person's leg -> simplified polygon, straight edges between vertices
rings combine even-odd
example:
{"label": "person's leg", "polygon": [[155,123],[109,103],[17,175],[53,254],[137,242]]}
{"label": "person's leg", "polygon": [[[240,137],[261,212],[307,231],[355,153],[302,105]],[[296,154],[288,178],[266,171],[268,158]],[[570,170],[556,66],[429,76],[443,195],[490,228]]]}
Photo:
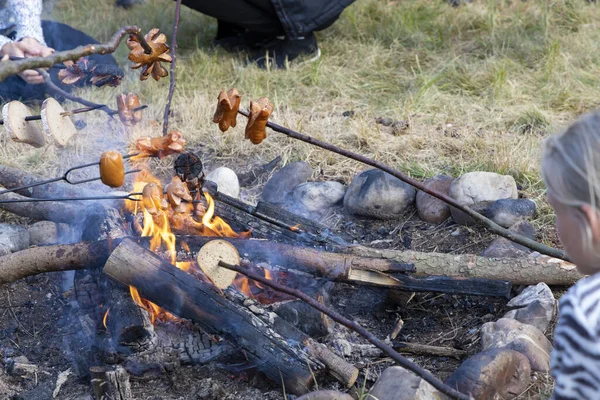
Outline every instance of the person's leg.
{"label": "person's leg", "polygon": [[183,0],[182,3],[188,7],[215,18],[230,27],[237,27],[242,30],[273,35],[279,35],[284,34],[283,27],[270,0],[223,0],[215,1]]}
{"label": "person's leg", "polygon": [[268,64],[282,68],[286,66],[286,61],[291,61],[302,55],[310,55],[317,59],[320,54],[315,36],[311,33],[301,37],[292,39],[287,36],[271,0],[226,0],[215,2],[184,0],[183,4],[200,12],[218,19],[219,27],[214,43],[230,50],[250,50],[250,60],[263,68]]}

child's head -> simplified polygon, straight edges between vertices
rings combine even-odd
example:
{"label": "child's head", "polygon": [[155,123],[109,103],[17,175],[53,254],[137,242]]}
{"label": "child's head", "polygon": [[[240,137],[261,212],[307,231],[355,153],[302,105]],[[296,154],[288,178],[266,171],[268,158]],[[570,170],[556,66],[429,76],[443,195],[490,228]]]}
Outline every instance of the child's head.
{"label": "child's head", "polygon": [[556,225],[559,236],[567,252],[582,273],[591,274],[600,271],[600,215],[597,211],[600,207],[600,111],[582,116],[564,132],[546,139],[543,152],[542,171],[548,190],[547,197],[556,214]]}

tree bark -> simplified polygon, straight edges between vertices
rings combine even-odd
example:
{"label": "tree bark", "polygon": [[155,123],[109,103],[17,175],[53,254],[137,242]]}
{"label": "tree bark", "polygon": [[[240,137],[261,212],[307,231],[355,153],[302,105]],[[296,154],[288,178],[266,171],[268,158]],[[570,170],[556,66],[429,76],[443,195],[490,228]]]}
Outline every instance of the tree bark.
{"label": "tree bark", "polygon": [[110,245],[109,241],[100,241],[96,242],[82,242],[73,244],[57,245],[34,247],[0,257],[0,284],[9,283],[30,276],[48,272],[64,271],[100,267],[104,264],[110,253]]}
{"label": "tree bark", "polygon": [[416,270],[416,276],[440,275],[455,277],[492,279],[509,281],[513,284],[532,285],[543,282],[549,285],[569,286],[585,276],[578,272],[574,264],[547,256],[520,258],[489,258],[472,255],[456,255],[437,253],[424,253],[413,251],[385,250],[375,249],[359,246],[346,249],[351,254],[366,257],[380,257],[400,263],[414,263]]}

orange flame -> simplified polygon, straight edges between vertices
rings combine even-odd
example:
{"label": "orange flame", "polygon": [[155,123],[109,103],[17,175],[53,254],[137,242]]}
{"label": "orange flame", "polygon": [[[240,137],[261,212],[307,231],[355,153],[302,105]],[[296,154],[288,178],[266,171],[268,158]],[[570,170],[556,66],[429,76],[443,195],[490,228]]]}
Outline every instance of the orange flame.
{"label": "orange flame", "polygon": [[301,226],[300,224],[297,224],[289,228],[291,231],[296,232],[300,230]]}
{"label": "orange flame", "polygon": [[103,326],[104,326],[106,330],[107,328],[107,320],[109,313],[110,309],[109,307],[104,315],[103,320]]}
{"label": "orange flame", "polygon": [[[169,253],[170,262],[183,271],[190,273],[198,270],[193,262],[176,262],[176,237],[172,230],[193,234],[207,236],[246,237],[250,237],[251,232],[238,234],[224,221],[219,217],[215,215],[215,203],[211,196],[205,191],[204,195],[207,202],[207,210],[202,216],[201,223],[192,217],[193,206],[190,202],[186,212],[176,212],[170,203],[167,210],[156,210],[151,214],[145,207],[143,201],[126,201],[126,208],[136,215],[141,211],[143,219],[141,236],[150,238],[150,250],[154,252],[164,249]],[[130,293],[135,303],[149,312],[153,325],[156,320],[168,321],[179,320],[176,316],[164,310],[157,305],[141,297],[136,287],[130,286]],[[133,190],[136,194],[142,192],[145,186],[150,183],[154,183],[161,187],[161,182],[146,169],[143,169],[136,177]],[[181,243],[183,247],[189,252],[189,245]],[[251,294],[249,288],[247,293]]]}

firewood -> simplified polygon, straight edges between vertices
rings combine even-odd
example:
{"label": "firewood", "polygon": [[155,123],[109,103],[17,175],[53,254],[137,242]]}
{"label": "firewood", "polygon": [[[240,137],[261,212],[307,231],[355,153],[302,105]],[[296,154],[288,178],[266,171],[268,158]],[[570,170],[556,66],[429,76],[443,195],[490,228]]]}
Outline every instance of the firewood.
{"label": "firewood", "polygon": [[96,366],[90,368],[92,388],[95,400],[131,400],[133,397],[129,380],[129,374],[119,365],[115,370],[107,367]]}
{"label": "firewood", "polygon": [[37,148],[45,146],[45,139],[43,134],[39,128],[37,121],[26,121],[25,118],[33,115],[32,111],[25,105],[18,101],[11,101],[2,107],[2,114],[4,122],[4,127],[12,141],[26,143]]}
{"label": "firewood", "polygon": [[333,330],[333,323],[328,317],[301,301],[297,300],[290,300],[292,301],[281,302],[274,305],[273,308],[276,314],[303,332],[312,337],[318,339],[327,336]]}
{"label": "firewood", "polygon": [[[17,191],[16,193],[26,197],[43,198],[70,197],[93,196],[99,196],[106,195],[106,192],[93,190],[79,186],[73,185],[63,182],[55,182],[51,184]],[[0,165],[0,185],[9,189],[35,183],[44,179],[39,176],[28,173],[20,169]]]}
{"label": "firewood", "polygon": [[[123,283],[137,288],[141,296],[175,314],[183,318],[191,319],[199,324],[208,333],[220,334],[227,340],[244,348],[248,357],[268,376],[276,382],[283,382],[287,390],[297,394],[308,392],[313,382],[314,375],[324,372],[324,365],[310,351],[306,352],[298,346],[292,346],[286,340],[288,336],[279,329],[275,330],[269,323],[262,320],[243,307],[236,304],[217,292],[212,285],[195,279],[183,271],[164,261],[155,254],[141,247],[131,240],[125,239],[113,252],[105,264],[104,273]],[[288,323],[286,331],[295,332],[295,337],[310,339]],[[286,325],[285,321],[281,320],[280,325]]]}
{"label": "firewood", "polygon": [[[70,223],[74,223],[81,220],[82,216],[83,207],[73,204],[66,204],[63,202],[54,202],[49,201],[45,202],[5,203],[0,203],[0,209],[10,212],[17,215],[40,221],[47,220],[55,222]],[[7,193],[2,195],[1,200],[23,200],[29,198],[13,193]],[[6,189],[0,186],[0,191]]]}
{"label": "firewood", "polygon": [[585,276],[578,272],[574,264],[559,259],[546,256],[519,258],[491,258],[468,254],[461,255],[437,253],[424,253],[413,251],[405,251],[386,249],[374,249],[362,246],[355,246],[347,249],[349,254],[366,257],[378,257],[402,263],[414,263],[417,272],[415,276],[441,275],[455,277],[492,279],[508,281],[515,285],[533,285],[543,282],[549,285],[569,286]]}
{"label": "firewood", "polygon": [[[572,285],[584,276],[577,271],[574,265],[546,257],[514,259],[500,259],[486,258],[473,255],[455,255],[436,253],[405,252],[396,250],[380,250],[359,247],[350,254],[363,262],[373,261],[375,264],[392,261],[396,262],[409,261],[414,263],[419,275],[425,275],[429,272],[456,278],[462,278],[474,276],[483,279],[499,279],[517,284],[530,285],[544,282],[549,285],[564,286]],[[23,250],[0,258],[0,283],[11,282],[32,275],[48,272],[94,268],[89,259],[106,260],[110,254],[108,242],[100,242],[92,244],[81,243],[40,247]],[[273,253],[266,251],[273,243],[268,241],[250,240],[230,238],[219,238],[233,244],[241,255],[257,261],[269,261]],[[178,236],[178,243],[185,242],[195,251],[215,237],[185,236]],[[280,256],[271,262],[275,264],[280,261],[293,268],[300,264],[301,259],[287,258]],[[88,246],[96,247],[97,254],[91,255],[87,253]],[[331,253],[339,261],[345,254]],[[388,256],[383,261],[368,257]],[[112,247],[116,246],[121,241],[111,240]],[[147,243],[147,239],[137,238],[140,243]],[[395,269],[392,262],[387,268]],[[426,276],[419,279],[427,280]]]}
{"label": "firewood", "polygon": [[55,144],[59,147],[64,147],[68,142],[76,133],[76,128],[70,117],[66,115],[60,115],[66,112],[65,111],[58,101],[53,98],[49,98],[43,101],[41,110],[42,122],[43,127],[48,137],[53,138]]}

